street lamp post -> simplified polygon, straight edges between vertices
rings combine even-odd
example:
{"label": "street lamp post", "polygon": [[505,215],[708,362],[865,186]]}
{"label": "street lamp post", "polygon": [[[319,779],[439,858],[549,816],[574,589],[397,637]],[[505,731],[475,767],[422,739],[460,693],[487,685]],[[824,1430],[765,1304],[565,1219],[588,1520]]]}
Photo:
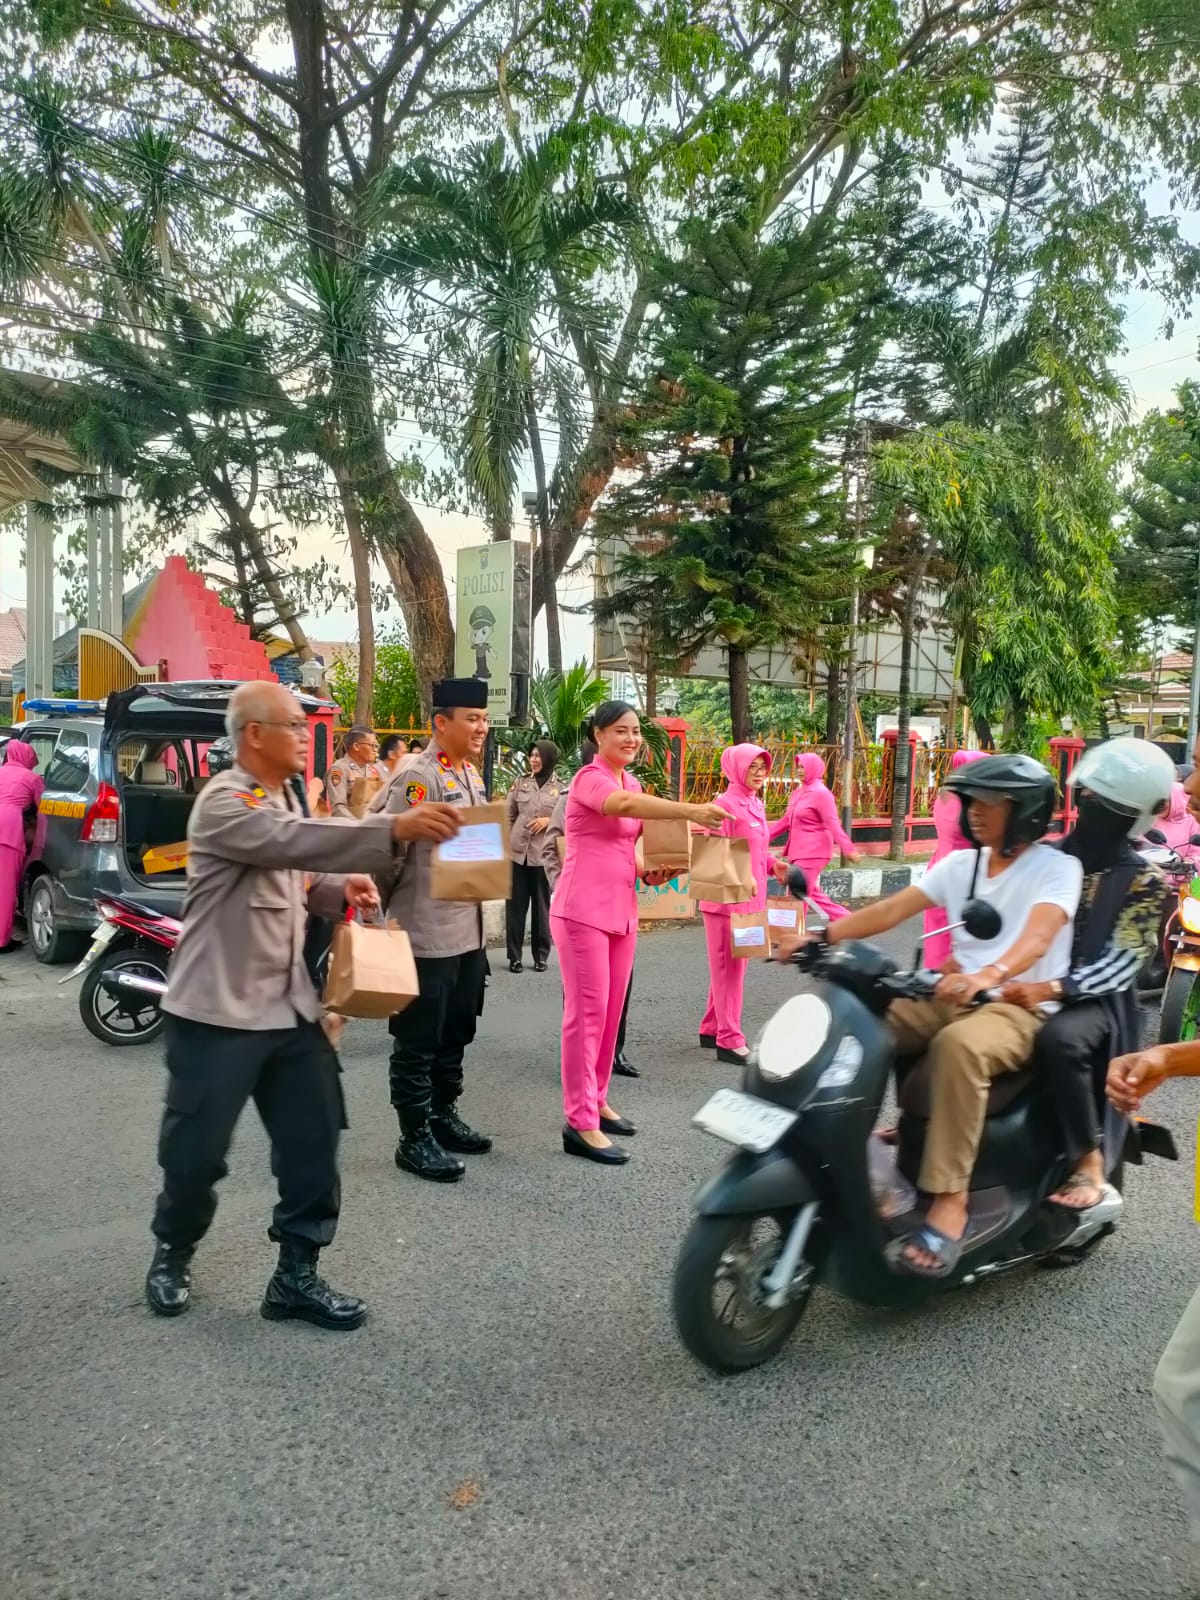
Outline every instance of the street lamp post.
{"label": "street lamp post", "polygon": [[[845,682],[845,709],[843,739],[842,806],[842,824],[846,834],[850,834],[853,815],[853,770],[856,744],[858,637],[859,631],[861,582],[856,568],[852,594],[848,639],[848,654]],[[864,544],[859,552],[862,565],[869,570],[873,567],[874,547]]]}
{"label": "street lamp post", "polygon": [[[1198,545],[1197,583],[1190,683],[1188,735],[1189,739],[1188,760],[1196,747],[1197,740],[1200,735],[1200,543]],[[1148,736],[1153,737],[1153,728],[1148,728]]]}

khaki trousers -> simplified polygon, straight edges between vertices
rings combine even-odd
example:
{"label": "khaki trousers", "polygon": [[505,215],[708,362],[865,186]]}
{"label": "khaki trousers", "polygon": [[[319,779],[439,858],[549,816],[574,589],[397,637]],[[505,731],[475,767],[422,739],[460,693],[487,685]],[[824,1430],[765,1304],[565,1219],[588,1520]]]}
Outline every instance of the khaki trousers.
{"label": "khaki trousers", "polygon": [[1027,1065],[1042,1016],[1011,1004],[991,1003],[973,1010],[937,1000],[894,1000],[887,1012],[887,1020],[898,1054],[925,1055],[931,1077],[931,1112],[918,1182],[921,1190],[935,1195],[967,1192],[983,1131],[991,1079]]}
{"label": "khaki trousers", "polygon": [[1183,1491],[1191,1526],[1191,1538],[1200,1542],[1200,1293],[1199,1289],[1189,1303],[1160,1360],[1154,1377],[1153,1394],[1168,1463]]}

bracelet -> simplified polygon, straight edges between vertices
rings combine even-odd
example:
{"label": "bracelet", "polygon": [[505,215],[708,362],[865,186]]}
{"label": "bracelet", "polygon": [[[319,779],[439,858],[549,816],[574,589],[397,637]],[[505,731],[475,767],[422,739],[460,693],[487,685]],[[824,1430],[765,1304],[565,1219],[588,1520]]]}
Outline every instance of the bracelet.
{"label": "bracelet", "polygon": [[991,962],[985,970],[992,970],[998,973],[1001,978],[1007,978],[1011,972],[1008,966],[1001,962]]}

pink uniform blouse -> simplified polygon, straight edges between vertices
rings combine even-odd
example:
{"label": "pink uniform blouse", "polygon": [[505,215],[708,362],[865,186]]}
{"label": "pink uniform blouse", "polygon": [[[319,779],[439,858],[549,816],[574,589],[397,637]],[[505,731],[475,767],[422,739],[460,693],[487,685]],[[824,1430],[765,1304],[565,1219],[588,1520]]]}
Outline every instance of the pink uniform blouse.
{"label": "pink uniform blouse", "polygon": [[823,782],[807,783],[794,789],[783,817],[772,831],[772,837],[778,839],[786,834],[785,857],[792,862],[829,862],[836,847],[847,853],[854,852],[854,844],[842,827],[833,793]]}
{"label": "pink uniform blouse", "polygon": [[598,758],[579,771],[570,784],[565,815],[566,858],[554,892],[552,914],[616,935],[628,934],[637,927],[636,874],[636,843],[642,829],[641,820],[603,815],[602,807],[610,793],[621,787],[633,792],[642,790],[637,780],[624,771],[619,780],[607,765]]}
{"label": "pink uniform blouse", "polygon": [[727,788],[715,797],[715,802],[732,815],[719,831],[721,836],[747,839],[756,891],[752,899],[734,904],[700,902],[701,913],[717,915],[759,911],[765,909],[769,876],[769,826],[761,795],[745,786],[745,773],[757,757],[769,757],[764,748],[751,744],[730,747],[722,755],[722,769],[727,781]]}

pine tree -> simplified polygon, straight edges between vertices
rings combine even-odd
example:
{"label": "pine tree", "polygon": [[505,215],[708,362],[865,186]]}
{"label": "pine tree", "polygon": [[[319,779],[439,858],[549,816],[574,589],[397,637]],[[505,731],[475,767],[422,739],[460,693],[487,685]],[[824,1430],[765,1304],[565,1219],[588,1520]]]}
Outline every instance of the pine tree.
{"label": "pine tree", "polygon": [[851,549],[844,536],[839,451],[849,400],[844,377],[849,268],[835,251],[785,228],[767,237],[754,214],[743,210],[716,222],[697,218],[680,228],[681,259],[659,263],[656,297],[661,308],[651,378],[627,432],[626,455],[641,465],[638,480],[617,488],[597,520],[597,536],[631,538],[633,547],[618,563],[611,594],[596,605],[601,617],[656,614],[661,657],[683,660],[714,640],[726,648],[734,739],[750,737],[749,654],[770,645],[802,648],[816,639],[832,604],[846,599]]}
{"label": "pine tree", "polygon": [[1131,513],[1129,541],[1121,563],[1123,584],[1135,596],[1142,616],[1194,630],[1197,616],[1198,563],[1200,559],[1200,383],[1189,380],[1176,389],[1176,405],[1165,413],[1151,413],[1141,427],[1143,451],[1138,467],[1138,480],[1127,497]]}

